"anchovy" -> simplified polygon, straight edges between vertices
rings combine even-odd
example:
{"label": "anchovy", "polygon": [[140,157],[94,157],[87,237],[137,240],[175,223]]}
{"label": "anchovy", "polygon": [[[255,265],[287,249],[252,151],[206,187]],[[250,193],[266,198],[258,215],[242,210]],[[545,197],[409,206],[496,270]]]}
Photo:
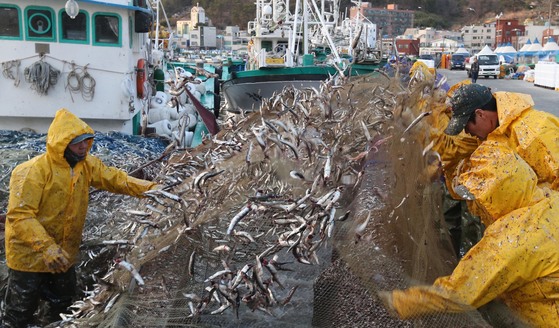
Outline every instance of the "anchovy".
{"label": "anchovy", "polygon": [[192,252],[189,258],[188,269],[189,274],[190,276],[194,276],[194,268],[196,253],[197,252],[193,251]]}
{"label": "anchovy", "polygon": [[117,263],[120,267],[124,268],[130,272],[137,282],[139,286],[143,286],[144,284],[144,280],[132,264],[123,260],[119,260]]}
{"label": "anchovy", "polygon": [[155,190],[150,190],[145,192],[144,194],[149,195],[155,194],[159,194],[175,201],[180,202],[180,197],[169,192],[159,189],[153,189]]}
{"label": "anchovy", "polygon": [[299,159],[299,155],[298,152],[297,147],[290,142],[283,139],[281,135],[278,135],[277,140],[281,143],[287,146],[293,153],[296,159]]}
{"label": "anchovy", "polygon": [[247,204],[240,212],[235,215],[231,221],[229,226],[226,232],[227,235],[231,235],[232,232],[235,227],[238,223],[243,218],[250,212],[252,208],[251,204]]}
{"label": "anchovy", "polygon": [[204,282],[209,282],[220,276],[232,273],[232,271],[225,269],[226,270],[222,270],[215,273],[206,279]]}
{"label": "anchovy", "polygon": [[405,134],[416,125],[425,117],[431,114],[431,112],[422,112],[418,117],[414,119],[410,125],[406,128],[402,134],[404,135]]}
{"label": "anchovy", "polygon": [[251,164],[251,158],[253,147],[253,145],[252,140],[249,144],[248,148],[246,153],[245,160],[247,164]]}

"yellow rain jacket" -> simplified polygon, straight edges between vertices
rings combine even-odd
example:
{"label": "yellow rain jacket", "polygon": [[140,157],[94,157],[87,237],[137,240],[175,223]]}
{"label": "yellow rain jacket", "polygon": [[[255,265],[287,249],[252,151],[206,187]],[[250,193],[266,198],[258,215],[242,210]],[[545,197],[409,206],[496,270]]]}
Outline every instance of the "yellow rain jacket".
{"label": "yellow rain jacket", "polygon": [[483,219],[488,225],[481,240],[463,257],[451,275],[437,279],[432,286],[421,286],[391,292],[387,300],[389,307],[403,319],[436,312],[462,312],[477,308],[499,297],[528,324],[535,327],[559,327],[559,192],[537,186],[538,179],[534,171],[509,145],[509,139],[502,135],[492,135],[472,155],[467,166],[469,170],[460,176],[458,182],[465,186],[474,197],[478,207],[483,209]]}
{"label": "yellow rain jacket", "polygon": [[[82,237],[82,232],[87,211],[90,186],[108,191],[135,196],[140,196],[155,185],[155,183],[130,177],[124,171],[104,165],[100,159],[88,154],[85,160],[78,162],[72,169],[64,157],[64,151],[71,140],[77,136],[85,133],[94,134],[93,130],[83,121],[65,109],[60,109],[56,114],[47,134],[47,144],[45,153],[19,165],[14,169],[11,175],[9,201],[5,229],[5,247],[8,267],[15,270],[30,272],[49,272],[43,260],[43,253],[49,246],[56,244],[70,255],[69,261],[72,266],[76,261]],[[94,141],[90,140],[89,149]]]}
{"label": "yellow rain jacket", "polygon": [[[559,191],[559,119],[551,114],[533,109],[534,103],[530,95],[507,92],[495,92],[494,95],[497,101],[497,109],[499,121],[499,126],[488,136],[503,136],[507,138],[510,145],[532,168],[537,174],[539,183]],[[442,132],[448,123],[449,117],[442,115],[438,115],[432,124],[435,128],[431,131],[431,137],[435,142],[433,149],[441,154],[447,184],[461,173],[455,170],[461,160],[468,157],[477,147],[481,143],[477,138],[469,137],[463,130],[458,136],[447,136]],[[460,83],[450,89],[449,94],[457,87]],[[448,189],[452,191],[451,184]]]}
{"label": "yellow rain jacket", "polygon": [[503,135],[507,137],[511,145],[516,151],[532,168],[536,173],[540,183],[550,184],[552,189],[557,190],[559,187],[559,122],[558,118],[551,114],[533,109],[534,102],[530,96],[525,94],[506,92],[496,92],[494,95],[497,101],[497,110],[500,125],[489,135]]}

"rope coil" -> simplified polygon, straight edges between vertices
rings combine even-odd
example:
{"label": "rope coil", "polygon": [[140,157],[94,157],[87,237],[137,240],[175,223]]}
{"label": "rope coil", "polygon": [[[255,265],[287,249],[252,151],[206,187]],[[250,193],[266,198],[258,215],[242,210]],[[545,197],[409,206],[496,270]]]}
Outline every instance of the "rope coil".
{"label": "rope coil", "polygon": [[[4,77],[10,79],[14,80],[14,84],[16,87],[19,86],[20,80],[19,72],[19,68],[21,64],[21,60],[13,60],[11,61],[2,63],[2,72]],[[13,67],[14,69],[15,67],[15,75],[14,77],[14,72],[12,72]]]}
{"label": "rope coil", "polygon": [[96,82],[94,78],[88,73],[86,64],[83,68],[76,68],[76,64],[72,63],[72,67],[70,71],[67,76],[66,84],[66,88],[70,91],[71,94],[76,93],[81,93],[83,99],[87,101],[92,101],[94,97]]}
{"label": "rope coil", "polygon": [[25,80],[32,85],[31,88],[36,91],[41,95],[46,95],[50,87],[55,85],[58,81],[58,77],[60,76],[60,71],[55,68],[41,59],[25,69],[24,72]]}

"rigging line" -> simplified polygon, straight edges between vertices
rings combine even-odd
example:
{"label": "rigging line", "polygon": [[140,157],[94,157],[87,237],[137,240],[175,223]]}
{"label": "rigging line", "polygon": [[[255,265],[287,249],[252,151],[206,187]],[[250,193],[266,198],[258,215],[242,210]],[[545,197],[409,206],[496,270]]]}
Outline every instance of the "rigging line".
{"label": "rigging line", "polygon": [[67,64],[73,64],[77,67],[83,68],[87,67],[87,69],[91,70],[102,71],[111,73],[122,74],[131,74],[134,72],[126,72],[116,71],[98,68],[94,68],[90,66],[88,66],[89,64],[84,65],[76,64],[75,62],[71,62],[53,57],[48,55],[46,55],[44,56],[61,62]]}
{"label": "rigging line", "polygon": [[4,64],[16,61],[21,61],[34,58],[36,57],[40,57],[40,54],[36,54],[34,55],[18,59],[11,60],[5,61],[7,62],[3,62],[0,64]]}
{"label": "rigging line", "polygon": [[[38,57],[44,58],[45,57],[51,58],[51,59],[59,61],[65,64],[72,64],[73,62],[68,61],[56,58],[49,55],[43,55],[38,54],[34,55],[18,59],[6,61],[7,62],[1,62],[0,64],[4,64],[9,63],[15,61],[21,61]],[[97,68],[90,67],[88,66],[88,69],[99,71],[110,72],[108,73],[125,74],[133,74],[133,71],[127,72],[122,72]],[[89,65],[90,64],[85,65],[81,65],[73,63],[78,67],[83,68]]]}

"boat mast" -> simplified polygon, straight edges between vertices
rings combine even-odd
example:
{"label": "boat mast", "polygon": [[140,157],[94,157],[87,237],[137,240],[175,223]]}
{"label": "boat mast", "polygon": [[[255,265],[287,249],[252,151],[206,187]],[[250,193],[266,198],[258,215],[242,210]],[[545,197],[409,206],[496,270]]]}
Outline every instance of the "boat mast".
{"label": "boat mast", "polygon": [[314,9],[315,12],[319,19],[322,32],[322,34],[326,37],[328,44],[331,49],[332,53],[334,56],[334,61],[336,64],[340,64],[342,62],[338,52],[336,46],[333,41],[329,32],[325,21],[323,15],[320,11],[315,1],[315,0],[305,0],[305,4],[309,1]]}
{"label": "boat mast", "polygon": [[156,4],[156,23],[155,40],[155,44],[156,50],[159,49],[159,2],[160,2],[159,0],[155,0]]}
{"label": "boat mast", "polygon": [[308,19],[309,19],[308,14],[308,6],[307,1],[303,1],[303,46],[304,54],[308,54],[309,52],[308,40],[309,40]]}
{"label": "boat mast", "polygon": [[[297,33],[298,17],[299,10],[300,4],[300,0],[297,0],[295,6],[295,13],[293,16],[293,22],[291,30],[291,39],[289,43],[289,50],[291,54],[292,54],[294,58],[296,56],[295,51],[295,43]],[[289,0],[287,0],[287,8],[289,8]],[[308,53],[306,50],[304,53]],[[306,47],[306,43],[305,41],[305,45]]]}

